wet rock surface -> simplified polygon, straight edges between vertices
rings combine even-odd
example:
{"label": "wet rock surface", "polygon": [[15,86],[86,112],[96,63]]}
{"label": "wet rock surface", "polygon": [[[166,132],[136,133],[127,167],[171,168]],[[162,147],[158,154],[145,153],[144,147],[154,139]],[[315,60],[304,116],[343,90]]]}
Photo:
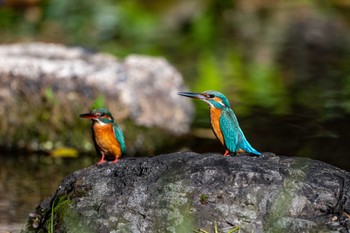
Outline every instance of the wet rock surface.
{"label": "wet rock surface", "polygon": [[[88,121],[81,121],[78,116],[81,112],[86,112],[95,106],[104,106],[108,108],[124,129],[129,131],[127,138],[130,143],[129,147],[135,150],[138,144],[146,143],[151,151],[156,147],[151,141],[147,141],[151,133],[147,129],[173,135],[180,135],[188,132],[193,113],[193,107],[190,100],[180,97],[175,93],[186,89],[181,74],[163,58],[137,55],[130,55],[123,59],[118,59],[108,54],[95,52],[79,47],[70,47],[56,44],[40,43],[0,45],[0,115],[8,117],[2,119],[0,123],[0,146],[28,147],[35,149],[48,142],[79,147],[85,144],[80,140],[90,131],[85,131]],[[142,147],[136,150],[142,151]]]}
{"label": "wet rock surface", "polygon": [[28,231],[37,232],[45,232],[50,227],[56,232],[76,231],[97,232],[190,232],[194,229],[202,229],[212,233],[215,223],[221,232],[227,232],[237,226],[244,232],[349,232],[349,220],[346,214],[350,212],[350,173],[322,162],[304,158],[277,156],[267,153],[262,158],[244,155],[225,157],[219,154],[200,154],[189,152],[180,152],[147,158],[123,158],[115,165],[107,163],[100,166],[94,165],[67,176],[54,194],[49,198],[43,201],[30,218],[28,222]]}

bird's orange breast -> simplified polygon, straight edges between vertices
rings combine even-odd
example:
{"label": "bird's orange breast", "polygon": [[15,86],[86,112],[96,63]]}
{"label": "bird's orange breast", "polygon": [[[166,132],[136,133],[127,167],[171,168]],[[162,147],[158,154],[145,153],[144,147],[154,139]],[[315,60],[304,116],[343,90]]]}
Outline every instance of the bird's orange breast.
{"label": "bird's orange breast", "polygon": [[221,109],[216,109],[218,108],[211,107],[210,110],[210,117],[212,128],[216,136],[220,141],[223,145],[225,145],[223,135],[220,127],[220,123]]}
{"label": "bird's orange breast", "polygon": [[93,127],[94,135],[96,143],[100,150],[102,152],[106,155],[113,156],[118,158],[122,155],[122,151],[120,145],[120,144],[117,140],[114,133],[112,124],[108,124],[104,125],[94,124]]}

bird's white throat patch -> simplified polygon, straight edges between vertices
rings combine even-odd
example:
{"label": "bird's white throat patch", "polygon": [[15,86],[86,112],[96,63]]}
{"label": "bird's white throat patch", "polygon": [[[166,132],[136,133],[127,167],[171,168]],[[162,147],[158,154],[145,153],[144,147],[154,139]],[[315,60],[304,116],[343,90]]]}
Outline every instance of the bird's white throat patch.
{"label": "bird's white throat patch", "polygon": [[106,125],[108,125],[100,120],[101,119],[96,118],[95,120],[94,118],[94,122],[102,126]]}
{"label": "bird's white throat patch", "polygon": [[207,103],[209,106],[210,107],[214,107],[214,105],[209,101],[205,99],[202,100]]}

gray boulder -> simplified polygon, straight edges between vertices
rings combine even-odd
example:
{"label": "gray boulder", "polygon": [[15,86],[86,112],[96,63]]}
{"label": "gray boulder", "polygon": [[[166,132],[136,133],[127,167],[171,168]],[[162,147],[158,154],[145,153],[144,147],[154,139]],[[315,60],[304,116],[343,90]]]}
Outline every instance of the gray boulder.
{"label": "gray boulder", "polygon": [[104,106],[108,108],[127,133],[126,137],[131,154],[135,151],[147,152],[155,150],[157,146],[164,144],[159,136],[156,146],[153,140],[148,140],[154,133],[166,135],[181,135],[188,132],[193,113],[193,107],[190,100],[178,96],[177,92],[186,89],[181,74],[163,58],[135,55],[128,56],[124,59],[119,59],[107,54],[94,52],[78,47],[69,47],[55,44],[39,43],[30,43],[26,44],[0,45],[0,115],[5,117],[0,122],[0,146],[30,147],[32,149],[43,149],[42,145],[60,146],[67,145],[92,149],[88,126],[90,122],[79,119],[79,114],[88,111],[95,106]]}
{"label": "gray boulder", "polygon": [[27,227],[27,232],[45,232],[50,229],[56,232],[134,232],[191,232],[202,229],[208,232],[214,232],[214,226],[221,232],[228,232],[239,226],[241,232],[257,233],[270,232],[349,232],[350,222],[347,213],[350,213],[350,173],[322,162],[304,158],[277,156],[267,153],[261,158],[244,155],[225,157],[220,154],[198,154],[190,152],[180,152],[148,158],[123,158],[115,165],[108,163],[101,166],[94,165],[67,176],[54,194],[40,204],[30,218]]}

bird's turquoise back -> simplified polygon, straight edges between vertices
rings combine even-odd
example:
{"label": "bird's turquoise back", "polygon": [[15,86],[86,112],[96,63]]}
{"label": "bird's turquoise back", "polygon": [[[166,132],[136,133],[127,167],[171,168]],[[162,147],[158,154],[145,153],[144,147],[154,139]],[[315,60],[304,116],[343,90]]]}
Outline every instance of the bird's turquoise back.
{"label": "bird's turquoise back", "polygon": [[228,108],[224,108],[221,113],[220,120],[220,128],[222,132],[224,139],[225,145],[228,150],[232,152],[236,152],[240,149],[244,150],[246,152],[255,154],[260,155],[261,153],[255,150],[249,143],[246,139],[240,127],[237,119],[232,109]]}
{"label": "bird's turquoise back", "polygon": [[120,127],[115,123],[113,123],[113,128],[115,136],[120,145],[122,153],[123,154],[127,153],[126,152],[126,148],[125,144],[124,137],[123,133]]}

